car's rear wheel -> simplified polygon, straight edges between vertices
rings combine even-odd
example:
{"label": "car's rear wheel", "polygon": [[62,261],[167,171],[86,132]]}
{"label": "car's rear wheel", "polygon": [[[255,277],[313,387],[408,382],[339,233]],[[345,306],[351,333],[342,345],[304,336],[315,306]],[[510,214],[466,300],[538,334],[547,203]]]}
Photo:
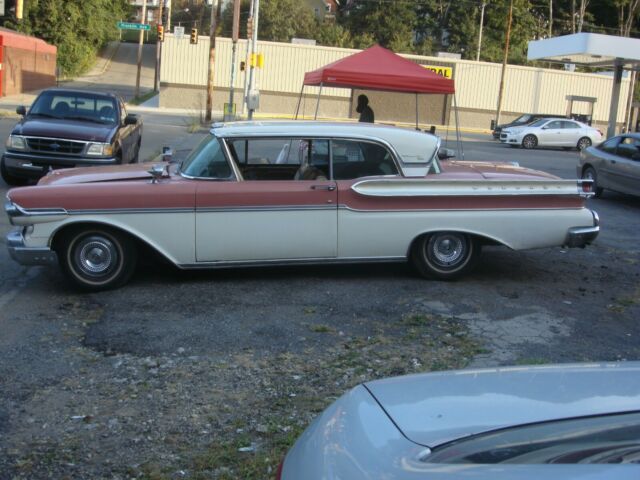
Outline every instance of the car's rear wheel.
{"label": "car's rear wheel", "polygon": [[597,179],[597,173],[594,168],[589,166],[583,170],[582,177],[584,179],[589,179],[593,181],[592,188],[592,192],[594,192],[594,197],[599,198],[602,196],[604,189],[598,186]]}
{"label": "car's rear wheel", "polygon": [[457,278],[471,270],[475,264],[480,252],[480,246],[476,240],[467,234],[458,232],[438,232],[425,235],[417,239],[412,248],[411,259],[414,265],[422,276],[431,277],[447,280]]}
{"label": "car's rear wheel", "polygon": [[592,141],[587,137],[583,137],[581,138],[580,138],[576,146],[577,150],[581,151],[587,148],[592,145]]}
{"label": "car's rear wheel", "polygon": [[10,186],[22,186],[27,184],[28,180],[24,178],[17,177],[9,173],[5,164],[4,157],[0,161],[0,174],[5,183]]}
{"label": "car's rear wheel", "polygon": [[536,147],[538,143],[537,137],[534,135],[528,134],[530,135],[527,135],[523,138],[522,143],[523,148],[528,149],[532,149]]}
{"label": "car's rear wheel", "polygon": [[115,288],[123,285],[129,280],[135,269],[137,257],[136,246],[131,238],[121,233],[111,229],[102,227],[89,227],[85,228],[74,229],[64,233],[56,243],[60,263],[63,270],[71,281],[79,287],[85,290],[97,291]]}

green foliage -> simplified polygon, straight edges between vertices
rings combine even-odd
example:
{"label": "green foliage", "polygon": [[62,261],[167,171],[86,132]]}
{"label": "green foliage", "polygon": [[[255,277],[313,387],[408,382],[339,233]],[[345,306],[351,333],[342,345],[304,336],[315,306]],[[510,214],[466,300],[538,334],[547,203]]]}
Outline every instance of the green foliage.
{"label": "green foliage", "polygon": [[20,22],[6,22],[5,26],[27,34],[41,38],[58,47],[58,64],[64,75],[76,75],[85,71],[92,66],[97,52],[105,43],[118,37],[116,22],[120,19],[127,18],[129,7],[127,0],[29,0],[24,3],[24,19]]}

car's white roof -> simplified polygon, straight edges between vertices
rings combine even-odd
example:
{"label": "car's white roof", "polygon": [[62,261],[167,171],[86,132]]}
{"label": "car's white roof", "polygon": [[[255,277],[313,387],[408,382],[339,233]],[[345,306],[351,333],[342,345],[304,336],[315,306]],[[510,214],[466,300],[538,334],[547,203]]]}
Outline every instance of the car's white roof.
{"label": "car's white roof", "polygon": [[212,124],[211,134],[221,137],[259,137],[264,136],[299,137],[347,138],[377,140],[391,145],[398,155],[403,163],[412,164],[428,163],[432,158],[439,144],[439,137],[420,131],[388,125],[362,123],[299,121],[252,121]]}

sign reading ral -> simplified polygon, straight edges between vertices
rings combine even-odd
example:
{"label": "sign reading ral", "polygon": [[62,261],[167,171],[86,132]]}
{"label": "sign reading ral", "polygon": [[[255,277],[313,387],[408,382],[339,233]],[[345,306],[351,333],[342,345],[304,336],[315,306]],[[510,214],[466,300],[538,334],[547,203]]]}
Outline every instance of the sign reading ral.
{"label": "sign reading ral", "polygon": [[184,31],[185,31],[183,26],[174,26],[173,33],[175,37],[175,38],[180,39],[184,38]]}
{"label": "sign reading ral", "polygon": [[119,22],[117,23],[117,27],[118,29],[127,30],[142,30],[146,31],[150,30],[150,25],[148,24],[133,23],[127,22]]}
{"label": "sign reading ral", "polygon": [[451,79],[452,77],[452,67],[437,66],[425,65],[421,65],[422,67],[432,71],[433,72],[445,78]]}

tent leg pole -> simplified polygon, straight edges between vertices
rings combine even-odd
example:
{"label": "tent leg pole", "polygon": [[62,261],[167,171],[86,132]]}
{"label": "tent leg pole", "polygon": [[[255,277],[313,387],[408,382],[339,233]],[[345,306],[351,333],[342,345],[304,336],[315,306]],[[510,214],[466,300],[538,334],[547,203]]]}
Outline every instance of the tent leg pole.
{"label": "tent leg pole", "polygon": [[317,118],[319,107],[320,98],[322,93],[323,87],[323,83],[321,82],[319,91],[317,101],[314,118],[315,121]]}
{"label": "tent leg pole", "polygon": [[416,92],[415,96],[415,100],[416,118],[416,130],[419,130],[419,117],[418,98],[418,93]]}
{"label": "tent leg pole", "polygon": [[456,136],[458,145],[458,149],[461,155],[462,160],[464,160],[464,151],[461,140],[460,131],[459,118],[457,102],[455,93],[453,94],[454,112],[456,128]]}
{"label": "tent leg pole", "polygon": [[300,94],[300,95],[298,100],[294,119],[297,120],[301,103],[302,98],[304,90],[304,83],[301,89]]}

